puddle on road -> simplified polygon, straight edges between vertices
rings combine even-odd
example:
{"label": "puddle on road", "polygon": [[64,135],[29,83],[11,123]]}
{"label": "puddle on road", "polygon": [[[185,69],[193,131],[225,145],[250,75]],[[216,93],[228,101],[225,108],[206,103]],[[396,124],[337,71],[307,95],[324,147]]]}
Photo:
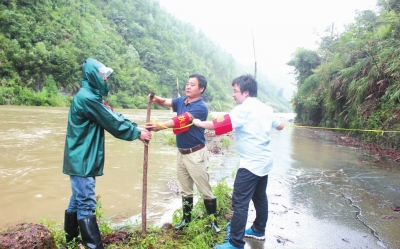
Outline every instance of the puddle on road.
{"label": "puddle on road", "polygon": [[[291,204],[312,216],[311,220],[317,219],[316,223],[317,229],[312,229],[306,233],[311,235],[307,240],[323,239],[329,241],[329,235],[336,236],[331,243],[336,243],[330,248],[400,248],[400,242],[398,232],[400,225],[400,214],[391,209],[400,206],[400,183],[399,179],[400,171],[399,164],[387,162],[375,162],[361,150],[337,146],[329,140],[316,139],[309,135],[316,132],[311,131],[302,134],[297,130],[292,138],[297,146],[293,146],[293,152],[291,156],[294,161],[291,167],[285,173],[288,180],[284,183],[290,190]],[[326,229],[334,233],[320,233],[326,223]],[[349,243],[348,247],[339,244],[343,243]],[[331,246],[327,243],[322,245]]]}

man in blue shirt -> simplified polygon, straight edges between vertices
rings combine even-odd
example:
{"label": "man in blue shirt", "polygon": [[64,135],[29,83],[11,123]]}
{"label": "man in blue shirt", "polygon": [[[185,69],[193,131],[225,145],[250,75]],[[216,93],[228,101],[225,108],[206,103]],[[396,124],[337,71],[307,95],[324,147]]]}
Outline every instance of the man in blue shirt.
{"label": "man in blue shirt", "polygon": [[[186,97],[182,97],[170,99],[154,96],[151,101],[160,106],[172,107],[177,113],[177,116],[170,120],[160,124],[154,124],[148,123],[146,127],[152,131],[157,131],[167,128],[173,128],[176,135],[176,141],[178,149],[177,160],[177,177],[179,186],[183,193],[182,197],[183,217],[181,222],[174,228],[181,231],[191,220],[191,213],[193,206],[193,186],[195,184],[203,199],[208,214],[216,215],[217,205],[216,199],[212,193],[212,189],[209,183],[208,166],[208,151],[205,145],[204,129],[190,125],[194,118],[205,121],[208,115],[208,109],[201,96],[207,87],[207,81],[204,76],[197,74],[190,75],[185,87]],[[219,229],[215,220],[212,224],[214,231],[219,232]]]}
{"label": "man in blue shirt", "polygon": [[[268,217],[268,202],[266,191],[268,180],[268,175],[272,168],[273,161],[270,146],[270,132],[272,128],[279,130],[284,129],[284,124],[275,118],[271,107],[265,105],[257,99],[257,82],[251,75],[244,75],[236,78],[232,81],[233,91],[233,97],[238,105],[226,116],[210,121],[202,121],[194,118],[193,123],[198,127],[215,130],[217,135],[225,133],[234,129],[235,133],[237,150],[240,156],[240,165],[235,178],[232,200],[233,211],[233,215],[230,226],[229,238],[227,242],[221,245],[217,245],[215,249],[237,249],[244,248],[245,243],[244,236],[261,240],[265,240],[265,230]],[[245,231],[248,214],[249,200],[253,200],[254,206],[256,210],[256,217],[251,227]]]}

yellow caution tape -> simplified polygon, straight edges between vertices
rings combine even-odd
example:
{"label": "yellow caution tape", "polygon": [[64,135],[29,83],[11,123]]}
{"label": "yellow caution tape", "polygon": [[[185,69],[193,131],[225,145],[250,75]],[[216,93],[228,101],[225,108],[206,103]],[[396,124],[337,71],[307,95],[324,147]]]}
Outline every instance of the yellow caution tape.
{"label": "yellow caution tape", "polygon": [[[330,130],[334,130],[353,131],[368,132],[372,132],[381,133],[382,136],[385,133],[400,133],[400,131],[387,131],[375,129],[368,130],[366,129],[361,129],[341,128],[331,128],[327,127],[307,126],[301,126],[297,125],[285,124],[285,128],[291,127],[298,128],[320,129]],[[153,123],[158,125],[166,129],[172,129],[177,130],[185,128],[193,125],[193,122],[187,125],[183,126],[179,128],[173,128],[167,127],[153,120]]]}
{"label": "yellow caution tape", "polygon": [[165,129],[170,129],[177,130],[185,128],[190,126],[194,124],[192,123],[191,123],[187,125],[177,128],[173,128],[167,127],[153,120],[153,123],[158,125],[164,128]]}
{"label": "yellow caution tape", "polygon": [[368,130],[366,129],[360,129],[342,128],[335,128],[323,127],[307,126],[303,126],[295,125],[285,124],[285,126],[290,126],[296,128],[303,128],[318,129],[335,130],[352,131],[370,132],[382,133],[380,134],[382,135],[385,133],[400,133],[400,131],[387,131],[375,129]]}

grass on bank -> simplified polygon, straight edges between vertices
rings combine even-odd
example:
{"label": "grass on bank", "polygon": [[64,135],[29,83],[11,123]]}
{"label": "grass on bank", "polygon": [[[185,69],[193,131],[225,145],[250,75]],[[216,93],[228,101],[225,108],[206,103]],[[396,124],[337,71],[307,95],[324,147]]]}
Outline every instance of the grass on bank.
{"label": "grass on bank", "polygon": [[[217,186],[213,187],[213,192],[217,199],[217,217],[207,215],[203,202],[200,198],[194,205],[192,213],[192,222],[183,231],[177,231],[173,228],[173,224],[177,224],[181,221],[182,213],[181,207],[175,211],[172,218],[172,224],[167,223],[160,227],[151,226],[147,228],[146,234],[142,234],[140,224],[128,224],[121,227],[114,228],[109,219],[106,218],[101,211],[101,202],[99,199],[95,213],[102,236],[102,240],[105,248],[112,249],[116,248],[121,249],[147,249],[151,248],[164,249],[180,248],[184,249],[201,248],[212,248],[217,244],[222,243],[226,234],[225,229],[228,222],[225,216],[231,214],[231,196],[232,190],[223,179]],[[63,225],[51,220],[41,218],[39,222],[47,227],[52,233],[56,242],[57,248],[66,248],[71,249],[80,248],[78,243],[73,242],[67,245],[65,239],[65,233],[63,229]],[[217,234],[211,229],[211,222],[214,218],[222,231]]]}

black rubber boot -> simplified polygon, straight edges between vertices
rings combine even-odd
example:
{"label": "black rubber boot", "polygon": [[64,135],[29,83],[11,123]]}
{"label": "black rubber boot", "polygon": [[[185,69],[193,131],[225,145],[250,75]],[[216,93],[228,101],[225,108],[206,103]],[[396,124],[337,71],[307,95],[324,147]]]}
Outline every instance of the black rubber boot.
{"label": "black rubber boot", "polygon": [[68,243],[78,237],[79,233],[79,227],[77,217],[77,212],[67,212],[67,210],[65,211],[64,224],[64,230],[66,233],[66,242]]}
{"label": "black rubber boot", "polygon": [[96,216],[92,215],[93,216],[88,216],[78,221],[80,230],[81,231],[82,243],[87,247],[91,249],[104,249],[101,239],[100,231],[97,223]]}
{"label": "black rubber boot", "polygon": [[193,197],[186,197],[182,196],[182,210],[183,214],[181,222],[176,226],[175,227],[176,230],[181,230],[191,222],[191,212],[193,208]]}
{"label": "black rubber boot", "polygon": [[[214,216],[215,217],[217,213],[217,200],[216,198],[214,199],[204,199],[204,203],[206,210],[208,214],[209,215],[213,214]],[[216,220],[214,220],[211,225],[213,230],[217,233],[221,232],[217,224]]]}

